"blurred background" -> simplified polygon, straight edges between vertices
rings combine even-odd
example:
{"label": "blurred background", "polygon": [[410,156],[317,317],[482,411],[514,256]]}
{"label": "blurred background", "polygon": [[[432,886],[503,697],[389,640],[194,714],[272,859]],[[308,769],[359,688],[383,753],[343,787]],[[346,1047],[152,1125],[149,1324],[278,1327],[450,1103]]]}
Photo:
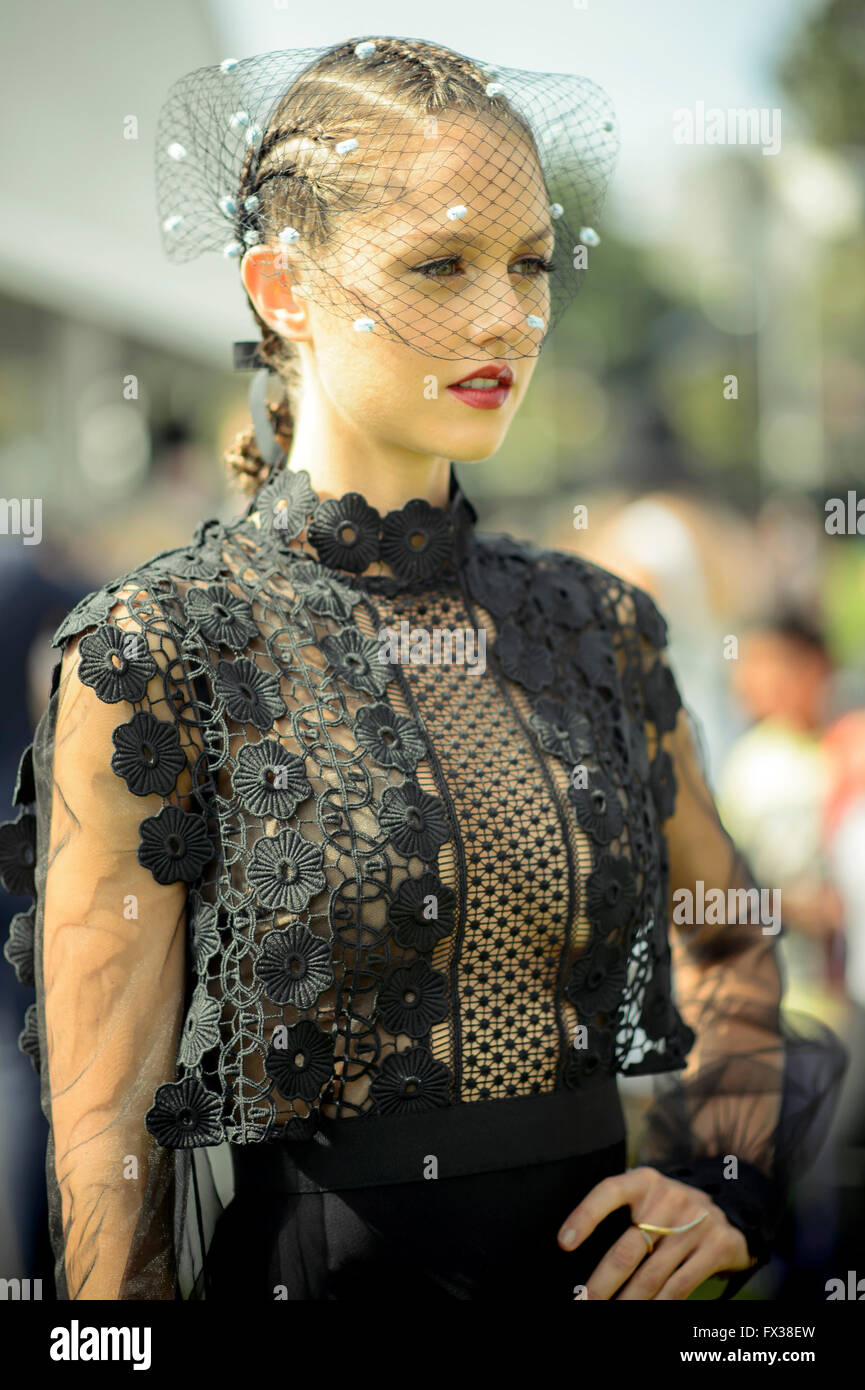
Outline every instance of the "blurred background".
{"label": "blurred background", "polygon": [[[247,419],[248,376],[231,371],[231,341],[255,336],[235,264],[214,255],[182,267],[164,261],[152,194],[155,117],[171,82],[192,68],[273,48],[317,45],[376,31],[436,40],[494,64],[585,73],[608,90],[619,114],[623,149],[583,291],[547,345],[528,398],[502,450],[491,460],[457,469],[485,529],[506,531],[580,553],[652,591],[671,627],[671,655],[687,703],[701,723],[708,769],[724,818],[764,884],[781,888],[789,934],[783,943],[789,1004],[821,1017],[845,1038],[854,1056],[834,1139],[796,1195],[797,1219],[786,1250],[741,1296],[766,1299],[813,1293],[856,1266],[865,1184],[862,1075],[865,1044],[865,35],[859,0],[655,0],[548,0],[473,7],[449,0],[416,17],[396,0],[370,0],[361,14],[344,0],[313,7],[296,0],[83,0],[77,6],[49,0],[7,12],[0,230],[0,634],[5,661],[0,728],[0,790],[7,819],[18,759],[47,700],[53,629],[78,597],[158,550],[184,543],[200,518],[235,516],[245,502],[227,486],[221,455]],[[34,1071],[15,1043],[31,995],[3,962],[0,966],[0,1276],[51,1276],[41,1202],[45,1134]],[[681,110],[778,112],[781,145],[681,142]],[[41,537],[30,545],[4,499],[41,499]],[[0,929],[30,902],[2,895]],[[645,1100],[645,1082],[624,1084],[635,1112]]]}

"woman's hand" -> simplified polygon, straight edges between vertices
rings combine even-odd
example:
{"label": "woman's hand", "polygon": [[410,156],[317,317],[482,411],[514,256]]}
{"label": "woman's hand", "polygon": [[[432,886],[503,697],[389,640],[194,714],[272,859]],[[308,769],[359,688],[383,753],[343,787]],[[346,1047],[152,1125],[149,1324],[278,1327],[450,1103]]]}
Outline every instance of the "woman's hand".
{"label": "woman's hand", "polygon": [[683,1300],[713,1274],[729,1274],[752,1267],[757,1261],[749,1255],[744,1235],[730,1223],[722,1210],[703,1191],[667,1177],[651,1167],[639,1167],[600,1181],[566,1219],[557,1239],[564,1250],[574,1250],[612,1212],[627,1203],[634,1223],[645,1222],[660,1226],[680,1226],[707,1212],[704,1218],[689,1231],[674,1235],[647,1233],[655,1243],[651,1253],[645,1233],[633,1226],[614,1243],[590,1276],[584,1297],[588,1300]]}

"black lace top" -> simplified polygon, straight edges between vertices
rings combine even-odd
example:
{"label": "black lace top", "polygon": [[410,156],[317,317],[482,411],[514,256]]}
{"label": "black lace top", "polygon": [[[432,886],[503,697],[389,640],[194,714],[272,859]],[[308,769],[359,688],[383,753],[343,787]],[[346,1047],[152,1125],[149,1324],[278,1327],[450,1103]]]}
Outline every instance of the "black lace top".
{"label": "black lace top", "polygon": [[325,1117],[359,1123],[475,1104],[592,1087],[614,1075],[668,1074],[648,1122],[641,1158],[712,1191],[764,1259],[791,1169],[814,1149],[843,1064],[834,1039],[816,1026],[797,1030],[781,1015],[777,937],[758,924],[669,926],[671,890],[681,884],[740,888],[752,882],[717,817],[665,651],[665,623],[647,594],[572,554],[552,552],[501,534],[483,534],[452,470],[447,508],[417,500],[383,517],[357,493],[320,501],[306,472],[277,471],[236,523],[204,522],[186,548],[162,553],[82,600],[55,634],[64,658],[16,788],[19,818],[0,829],[0,867],[10,892],[33,891],[35,907],[15,918],[6,955],[37,993],[20,1044],[41,1070],[43,1107],[52,1127],[47,1169],[60,1297],[175,1297],[191,1201],[185,1185],[196,1149],[309,1138]]}

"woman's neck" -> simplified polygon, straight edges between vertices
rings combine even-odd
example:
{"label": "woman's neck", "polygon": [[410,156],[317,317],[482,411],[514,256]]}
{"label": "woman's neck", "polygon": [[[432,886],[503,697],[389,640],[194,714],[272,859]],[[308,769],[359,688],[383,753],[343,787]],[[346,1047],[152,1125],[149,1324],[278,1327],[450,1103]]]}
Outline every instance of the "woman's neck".
{"label": "woman's neck", "polygon": [[286,467],[292,471],[305,470],[309,473],[312,489],[323,499],[342,496],[346,492],[358,492],[382,515],[401,508],[412,499],[421,497],[436,507],[447,507],[449,498],[450,460],[444,456],[422,453],[372,437],[332,410],[319,408],[313,396],[299,413]]}

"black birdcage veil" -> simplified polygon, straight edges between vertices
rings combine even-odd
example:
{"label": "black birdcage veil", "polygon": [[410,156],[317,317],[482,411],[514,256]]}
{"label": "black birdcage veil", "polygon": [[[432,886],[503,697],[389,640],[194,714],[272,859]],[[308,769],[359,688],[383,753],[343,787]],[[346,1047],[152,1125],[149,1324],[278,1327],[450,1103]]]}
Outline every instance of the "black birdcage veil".
{"label": "black birdcage veil", "polygon": [[[614,114],[602,90],[583,77],[489,66],[434,45],[418,45],[438,56],[438,88],[432,97],[410,40],[368,39],[327,47],[280,51],[200,69],[176,82],[159,117],[156,164],[158,204],[166,254],[177,263],[210,251],[239,262],[251,247],[262,246],[262,271],[280,276],[299,296],[351,321],[355,331],[393,338],[431,357],[489,359],[488,335],[501,337],[514,357],[536,355],[547,334],[579,289],[598,237],[596,226],[618,148]],[[441,72],[457,73],[457,101],[442,85]]]}

